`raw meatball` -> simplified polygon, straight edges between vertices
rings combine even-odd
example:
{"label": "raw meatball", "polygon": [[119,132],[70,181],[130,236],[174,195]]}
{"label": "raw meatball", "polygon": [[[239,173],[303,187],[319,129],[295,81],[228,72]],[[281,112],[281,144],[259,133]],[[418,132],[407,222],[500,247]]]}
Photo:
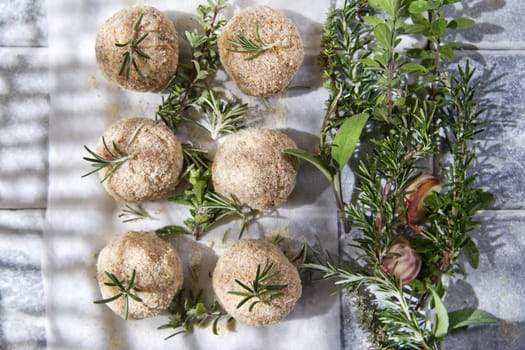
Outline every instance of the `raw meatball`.
{"label": "raw meatball", "polygon": [[[294,23],[288,18],[279,12],[267,6],[252,6],[241,11],[228,22],[218,37],[218,44],[220,59],[224,68],[230,77],[237,85],[242,92],[248,95],[265,97],[273,95],[286,88],[296,73],[304,58],[304,52],[301,37]],[[248,39],[259,46],[272,46],[256,57],[251,53],[238,53],[231,50],[246,50],[233,44],[229,40],[238,42],[238,35],[243,35]],[[257,27],[263,44],[258,41]]]}
{"label": "raw meatball", "polygon": [[[158,90],[164,88],[175,73],[177,68],[179,54],[177,34],[174,25],[167,16],[155,8],[148,6],[138,6],[122,9],[106,20],[96,37],[95,49],[98,66],[106,78],[122,88],[140,91]],[[125,58],[126,52],[130,52],[129,59]],[[132,63],[134,59],[136,66]],[[138,22],[138,27],[134,29]]]}
{"label": "raw meatball", "polygon": [[[119,293],[119,288],[115,286],[109,286],[104,283],[111,282],[105,272],[114,274],[119,281],[123,282],[124,287],[128,287],[134,269],[136,274],[134,285],[142,291],[134,292],[143,302],[138,302],[129,297],[128,319],[140,319],[157,315],[168,307],[176,294],[182,287],[183,279],[183,272],[181,260],[173,247],[168,243],[160,238],[154,232],[138,232],[130,231],[116,237],[99,253],[97,265],[97,276],[100,289],[103,299],[109,298]],[[107,304],[115,313],[124,318],[125,314],[125,297],[121,297]]]}
{"label": "raw meatball", "polygon": [[[246,239],[234,242],[226,253],[219,258],[213,273],[213,288],[218,300],[229,314],[242,323],[255,326],[262,326],[274,324],[284,319],[294,307],[302,292],[301,281],[296,267],[291,263],[277,246],[270,242],[261,240],[250,240]],[[264,282],[273,285],[287,285],[278,291],[284,293],[267,302],[259,302],[249,311],[251,303],[258,299],[252,299],[238,308],[238,304],[243,300],[243,296],[236,295],[229,292],[246,292],[235,280],[239,281],[247,286],[252,286],[259,265],[261,272],[267,264],[273,264],[271,278]]]}
{"label": "raw meatball", "polygon": [[[97,145],[97,154],[105,158],[112,158],[108,151],[108,147],[112,153],[120,153],[129,158],[115,171],[113,166],[107,167],[99,171],[100,178],[104,179],[103,184],[107,192],[118,201],[135,203],[162,198],[174,189],[179,179],[183,166],[183,154],[181,145],[173,133],[165,124],[144,118],[130,118],[119,120],[107,129]],[[110,171],[115,172],[108,176]]]}
{"label": "raw meatball", "polygon": [[217,150],[212,167],[212,179],[215,190],[226,197],[235,197],[242,204],[258,210],[268,210],[285,202],[295,186],[298,164],[296,158],[285,155],[283,151],[290,148],[297,148],[295,142],[286,135],[276,130],[249,128],[227,136]]}

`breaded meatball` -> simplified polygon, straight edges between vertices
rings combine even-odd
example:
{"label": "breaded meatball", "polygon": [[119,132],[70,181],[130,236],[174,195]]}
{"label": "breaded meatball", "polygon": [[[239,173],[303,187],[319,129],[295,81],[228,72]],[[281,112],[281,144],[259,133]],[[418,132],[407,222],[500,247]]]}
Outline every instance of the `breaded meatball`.
{"label": "breaded meatball", "polygon": [[165,14],[155,8],[148,6],[137,6],[122,9],[106,20],[96,37],[95,49],[98,66],[107,79],[125,89],[140,91],[158,90],[164,88],[176,72],[179,54],[177,33],[173,23]]}
{"label": "breaded meatball", "polygon": [[[142,301],[136,301],[129,297],[128,319],[140,319],[157,315],[168,307],[176,294],[182,288],[183,280],[183,272],[181,260],[175,249],[168,243],[160,238],[154,232],[137,232],[131,231],[120,235],[113,239],[101,251],[98,256],[97,269],[97,278],[103,300],[119,294],[119,288],[115,286],[109,286],[105,283],[112,283],[105,272],[112,274],[127,288],[132,277],[133,271],[135,271],[134,286],[141,291],[133,291]],[[112,310],[121,317],[125,318],[125,298],[122,296],[117,299],[106,304]]]}
{"label": "breaded meatball", "polygon": [[[274,324],[284,319],[294,307],[302,292],[302,287],[297,268],[292,264],[275,244],[262,240],[251,240],[245,239],[234,242],[229,248],[218,260],[214,270],[212,282],[214,291],[218,300],[229,314],[242,323],[255,326],[262,326]],[[268,300],[268,295],[250,309],[252,303],[259,299],[252,298],[241,306],[237,307],[244,297],[230,292],[247,292],[236,280],[247,286],[251,287],[258,271],[262,272],[268,266],[272,267],[269,274],[270,278],[262,282],[274,286],[281,286],[275,291],[283,294]]]}
{"label": "breaded meatball", "polygon": [[[219,35],[218,40],[219,53],[221,62],[226,72],[244,94],[256,96],[267,97],[276,94],[287,87],[299,68],[304,58],[304,51],[300,34],[292,21],[281,13],[267,6],[253,6],[245,9],[229,20]],[[245,49],[231,42],[239,42],[238,36],[243,36],[260,47],[268,47],[268,49],[257,56],[252,53],[242,53],[234,51],[245,51]]]}
{"label": "breaded meatball", "polygon": [[99,171],[99,175],[107,192],[118,201],[130,203],[137,203],[162,198],[172,191],[178,182],[183,166],[183,157],[182,146],[173,133],[165,124],[144,118],[128,118],[119,120],[109,127],[99,141],[96,149],[99,156],[110,159],[115,155],[122,155],[124,160],[118,168],[114,166],[106,167]]}
{"label": "breaded meatball", "polygon": [[297,174],[298,162],[296,158],[284,154],[283,150],[291,148],[297,148],[295,142],[286,135],[276,130],[253,128],[248,128],[227,136],[219,146],[215,155],[212,168],[212,180],[214,188],[217,192],[227,197],[234,197],[242,204],[254,209],[267,210],[275,207],[285,202],[295,186]]}

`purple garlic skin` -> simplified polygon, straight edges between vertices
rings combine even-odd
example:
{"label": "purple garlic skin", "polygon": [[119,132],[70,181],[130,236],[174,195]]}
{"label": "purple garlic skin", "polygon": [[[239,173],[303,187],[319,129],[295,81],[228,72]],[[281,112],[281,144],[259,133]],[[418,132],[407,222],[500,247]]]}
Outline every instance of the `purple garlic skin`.
{"label": "purple garlic skin", "polygon": [[421,270],[422,262],[421,258],[413,248],[411,248],[409,242],[405,240],[398,241],[400,242],[395,243],[388,249],[386,254],[383,258],[381,268],[388,275],[393,275],[404,284],[405,284],[416,278]]}
{"label": "purple garlic skin", "polygon": [[418,177],[408,186],[405,189],[406,194],[404,198],[404,203],[406,210],[405,223],[412,227],[414,227],[426,218],[426,212],[423,204],[426,197],[435,192],[440,192],[441,190],[440,179],[434,175],[423,174]]}

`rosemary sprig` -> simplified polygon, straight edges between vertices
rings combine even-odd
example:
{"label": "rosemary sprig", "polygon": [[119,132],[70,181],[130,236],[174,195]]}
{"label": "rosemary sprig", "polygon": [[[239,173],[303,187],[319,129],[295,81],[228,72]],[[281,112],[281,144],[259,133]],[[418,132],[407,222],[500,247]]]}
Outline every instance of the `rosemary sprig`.
{"label": "rosemary sprig", "polygon": [[104,299],[94,301],[95,304],[103,304],[111,302],[120,298],[120,297],[124,297],[124,314],[126,321],[128,318],[129,302],[129,298],[130,298],[138,302],[142,302],[142,299],[138,295],[134,293],[143,291],[135,285],[136,270],[134,268],[130,280],[125,287],[125,281],[119,281],[117,277],[112,273],[105,271],[105,275],[109,278],[110,282],[104,282],[104,285],[118,288],[118,293],[111,297]]}
{"label": "rosemary sprig", "polygon": [[277,44],[276,42],[269,44],[265,43],[262,39],[260,35],[259,26],[259,22],[256,25],[256,37],[255,42],[247,38],[243,33],[239,33],[235,38],[235,40],[227,39],[227,43],[228,42],[239,49],[228,49],[228,51],[236,53],[247,54],[246,60],[252,60],[256,58],[265,52],[273,47]]}
{"label": "rosemary sprig", "polygon": [[[331,258],[304,266],[321,273],[324,279],[335,279],[336,286],[352,295],[356,307],[366,307],[368,312],[363,312],[363,326],[370,331],[371,348],[436,349],[449,330],[460,324],[450,316],[442,300],[445,293],[442,278],[444,274],[453,276],[461,251],[476,268],[479,252],[469,233],[476,226],[473,217],[478,210],[486,207],[492,199],[491,195],[472,186],[476,176],[467,176],[469,167],[475,158],[475,136],[481,131],[481,112],[476,110],[473,77],[468,65],[458,70],[459,77],[449,80],[440,72],[441,60],[453,57],[453,44],[443,44],[440,38],[448,27],[454,28],[458,21],[465,24],[470,21],[443,18],[439,2],[383,0],[366,1],[346,0],[341,9],[335,9],[330,13],[323,32],[321,63],[330,93],[325,117],[321,131],[319,153],[311,154],[301,151],[288,151],[314,164],[331,182],[346,232],[351,224],[355,230],[351,246],[360,257],[359,263],[337,265]],[[410,226],[405,221],[405,188],[423,172],[442,176],[446,181],[442,193],[433,193],[423,202],[428,212],[426,221]],[[422,256],[423,267],[416,279],[403,283],[382,270],[382,259],[388,255],[388,250],[398,239],[403,239]],[[354,172],[357,177],[352,201],[342,197],[340,172],[352,155],[357,142],[352,131],[358,126],[359,134],[366,123],[368,135],[375,136],[362,150],[364,155]],[[425,49],[412,49],[404,53],[397,50],[401,33],[420,33],[429,43]],[[442,164],[433,161],[441,143],[448,145],[450,162]],[[477,312],[484,317],[478,324],[493,322],[494,318],[487,313]]]}
{"label": "rosemary sprig", "polygon": [[127,223],[142,220],[150,217],[150,216],[146,210],[140,205],[133,206],[128,204],[127,203],[118,216],[120,219],[121,217],[123,223]]}
{"label": "rosemary sprig", "polygon": [[141,13],[137,19],[133,27],[133,32],[130,38],[127,42],[123,43],[115,43],[116,47],[123,48],[127,47],[127,51],[123,52],[123,60],[120,67],[118,75],[125,74],[125,79],[129,80],[131,69],[132,67],[139,76],[140,78],[145,79],[145,77],[139,68],[134,55],[135,54],[145,59],[150,59],[150,56],[143,51],[138,47],[147,37],[150,33],[146,33],[139,37],[137,37],[139,32],[144,13]]}
{"label": "rosemary sprig", "polygon": [[235,278],[235,281],[244,291],[229,291],[228,293],[239,296],[243,298],[237,305],[238,309],[248,302],[251,301],[248,310],[251,312],[258,303],[270,304],[272,300],[280,296],[284,295],[283,289],[287,288],[288,284],[274,284],[274,280],[278,273],[275,269],[275,264],[267,260],[262,270],[260,263],[257,267],[256,273],[253,281],[251,281],[248,285]]}
{"label": "rosemary sprig", "polygon": [[[107,144],[104,136],[103,135],[102,140],[105,152],[109,155],[106,157],[101,156],[84,145],[84,149],[93,157],[83,157],[84,160],[93,163],[91,164],[95,169],[81,176],[85,177],[97,172],[108,167],[110,168],[104,177],[99,181],[102,183],[110,177],[124,164],[132,157],[121,150],[114,141],[112,142],[113,148],[112,150]],[[139,123],[129,138],[127,144],[129,146],[135,141],[145,124]]]}
{"label": "rosemary sprig", "polygon": [[200,120],[191,120],[195,125],[204,130],[209,134],[212,140],[216,140],[223,136],[233,133],[244,127],[244,121],[243,116],[249,109],[248,104],[238,104],[233,102],[229,102],[223,99],[216,97],[215,93],[211,90],[205,90],[197,101],[196,104],[202,111],[205,117],[205,124]]}
{"label": "rosemary sprig", "polygon": [[180,334],[187,334],[192,333],[195,327],[207,327],[211,321],[213,334],[218,335],[218,324],[223,318],[228,318],[227,323],[233,322],[233,317],[228,317],[229,315],[223,310],[218,302],[214,301],[212,305],[207,306],[201,301],[202,293],[201,289],[196,295],[191,291],[182,290],[174,299],[168,309],[170,315],[167,323],[158,327],[159,330],[172,329],[175,331],[164,339],[166,340]]}
{"label": "rosemary sprig", "polygon": [[102,183],[110,177],[125,163],[132,158],[127,154],[119,149],[115,142],[113,142],[113,150],[108,146],[104,137],[102,137],[102,142],[105,150],[107,154],[107,158],[99,155],[86,146],[83,148],[93,157],[83,157],[83,159],[87,161],[92,163],[92,165],[95,169],[81,176],[85,177],[104,169],[109,168],[105,176],[99,181]]}

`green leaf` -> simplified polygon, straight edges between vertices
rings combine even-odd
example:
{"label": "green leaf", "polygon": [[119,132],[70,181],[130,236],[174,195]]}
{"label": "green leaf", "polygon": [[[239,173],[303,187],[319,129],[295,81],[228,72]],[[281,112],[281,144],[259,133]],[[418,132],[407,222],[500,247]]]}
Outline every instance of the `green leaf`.
{"label": "green leaf", "polygon": [[424,74],[428,73],[428,69],[423,66],[419,64],[413,63],[407,63],[402,66],[401,67],[401,71],[408,73],[420,74]]}
{"label": "green leaf", "polygon": [[398,0],[369,0],[368,3],[370,6],[376,9],[384,11],[391,17],[395,17],[395,13],[398,6]]}
{"label": "green leaf", "polygon": [[377,25],[381,23],[384,23],[384,20],[376,16],[363,16],[362,19],[363,19],[365,23],[369,24],[375,27]]}
{"label": "green leaf", "polygon": [[480,210],[486,209],[487,208],[492,204],[494,200],[494,196],[492,193],[484,191],[480,189],[477,190],[473,192],[474,197],[475,198],[471,199],[472,205],[470,209],[471,213],[475,213]]}
{"label": "green leaf", "polygon": [[478,269],[479,263],[480,253],[478,248],[474,241],[470,238],[467,238],[462,248],[462,252],[464,253],[466,258],[469,263],[474,269]]}
{"label": "green leaf", "polygon": [[440,18],[431,23],[431,30],[432,34],[436,36],[440,36],[444,34],[447,28],[447,20],[443,18]]}
{"label": "green leaf", "polygon": [[448,331],[449,325],[449,318],[447,310],[442,300],[436,291],[432,288],[429,288],[433,296],[434,305],[433,309],[436,315],[436,319],[435,323],[433,327],[433,331],[436,338],[441,338],[445,337]]}
{"label": "green leaf", "polygon": [[376,68],[381,67],[381,63],[372,58],[363,58],[365,59],[360,59],[360,62],[366,65],[366,66]]}
{"label": "green leaf", "polygon": [[489,325],[498,323],[498,319],[494,316],[488,312],[481,310],[469,308],[455,311],[449,313],[449,330],[472,326]]}
{"label": "green leaf", "polygon": [[411,24],[406,27],[404,32],[408,34],[413,33],[423,33],[428,27],[427,25],[423,24]]}
{"label": "green leaf", "polygon": [[361,113],[346,119],[339,129],[332,142],[331,156],[336,162],[340,170],[347,164],[355,149],[362,131],[368,121],[369,115],[366,113]]}
{"label": "green leaf", "polygon": [[472,19],[464,17],[459,17],[452,20],[448,23],[448,27],[454,29],[463,29],[468,28],[474,25],[475,21]]}
{"label": "green leaf", "polygon": [[441,4],[441,0],[427,0],[428,4],[428,8],[431,9],[437,9]]}
{"label": "green leaf", "polygon": [[388,27],[385,23],[377,24],[374,28],[374,34],[376,39],[380,46],[384,48],[389,48],[391,44],[391,33]]}
{"label": "green leaf", "polygon": [[162,227],[156,230],[155,231],[156,234],[160,236],[170,236],[184,234],[191,234],[184,227],[176,225],[170,225]]}
{"label": "green leaf", "polygon": [[283,153],[290,155],[295,156],[308,162],[314,166],[331,182],[332,182],[334,176],[329,166],[324,163],[320,157],[299,149],[286,149]]}
{"label": "green leaf", "polygon": [[419,14],[428,10],[429,8],[427,1],[423,0],[419,0],[412,2],[409,7],[409,12],[412,14]]}
{"label": "green leaf", "polygon": [[450,60],[454,58],[454,48],[450,45],[441,45],[439,48],[439,50],[440,54],[443,59],[450,59]]}

